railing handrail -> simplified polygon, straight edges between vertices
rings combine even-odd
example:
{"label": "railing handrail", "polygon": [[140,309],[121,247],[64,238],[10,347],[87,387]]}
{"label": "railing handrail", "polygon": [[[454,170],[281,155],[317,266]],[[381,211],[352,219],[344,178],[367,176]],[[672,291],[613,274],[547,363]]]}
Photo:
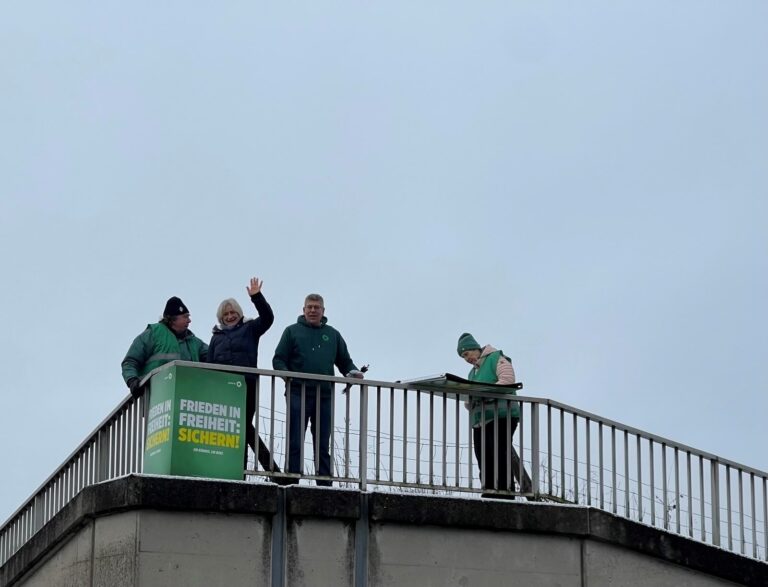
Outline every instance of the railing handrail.
{"label": "railing handrail", "polygon": [[[768,477],[768,472],[760,470],[672,440],[595,414],[555,400],[533,396],[517,395],[518,400],[556,408],[607,426],[614,427],[620,430],[694,455],[762,477]],[[306,379],[356,385],[364,381],[367,387],[382,387],[424,392],[417,384],[342,377],[274,370],[174,360],[151,371],[142,378],[142,384],[146,383],[155,374],[174,366],[188,367],[294,379]],[[31,496],[18,507],[0,526],[2,528],[28,506],[35,496],[57,476],[70,460],[82,451],[99,431],[122,411],[131,398],[129,393],[75,449],[51,475],[33,491]],[[466,391],[449,390],[433,391],[450,395],[466,395]],[[471,392],[473,396],[493,398],[493,393]]]}
{"label": "railing handrail", "polygon": [[[209,363],[192,362],[181,360],[174,360],[154,369],[141,378],[142,385],[149,381],[153,375],[174,366],[178,366],[213,370],[296,379],[298,378],[349,384],[359,384],[362,380],[367,385],[391,386],[390,382],[375,381],[324,375],[232,366]],[[97,433],[120,413],[131,399],[130,392],[121,401],[85,438],[46,479],[33,491],[31,496],[25,501],[0,525],[0,529],[4,527],[29,505],[38,493],[49,485],[74,457],[87,447]]]}
{"label": "railing handrail", "polygon": [[4,527],[34,500],[35,496],[41,492],[45,487],[49,485],[74,457],[80,453],[93,439],[96,434],[122,411],[131,398],[129,393],[92,432],[79,444],[77,448],[66,457],[60,466],[56,468],[52,474],[35,490],[29,498],[25,501],[0,525],[0,530]]}
{"label": "railing handrail", "polygon": [[726,466],[737,468],[760,477],[768,477],[768,472],[764,471],[721,457],[709,452],[700,450],[667,438],[635,428],[575,407],[550,399],[518,395],[517,397],[522,401],[549,406],[569,412],[594,422],[616,428],[620,430],[664,445],[670,448],[675,448]]}
{"label": "railing handrail", "polygon": [[[418,381],[400,381],[394,382],[294,372],[204,363],[176,360],[159,367],[146,375],[142,379],[142,384],[146,383],[153,375],[176,366],[189,368],[222,371],[269,378],[271,381],[270,386],[274,397],[279,378],[286,380],[308,380],[314,382],[325,382],[344,385],[348,388],[357,387],[360,391],[360,401],[359,446],[360,453],[358,466],[360,470],[357,482],[362,490],[365,490],[369,481],[367,469],[369,453],[371,449],[367,447],[365,439],[370,432],[367,422],[368,398],[373,390],[389,390],[393,394],[395,390],[406,392],[401,396],[405,399],[410,396],[411,392],[440,396],[458,401],[467,397],[482,399],[499,399],[499,393],[482,389],[447,387],[443,388],[434,384],[426,384],[420,385]],[[626,450],[626,440],[629,434],[637,441],[637,451],[640,451],[641,441],[647,441],[650,448],[650,460],[651,492],[654,492],[653,481],[653,443],[663,448],[681,452],[688,455],[688,459],[695,457],[706,460],[711,468],[716,468],[720,466],[726,467],[726,475],[731,468],[740,474],[752,475],[763,481],[763,499],[766,504],[766,484],[768,480],[768,472],[744,465],[732,460],[720,457],[712,453],[694,448],[659,435],[647,432],[635,427],[626,425],[618,422],[555,400],[527,395],[517,395],[510,401],[518,401],[521,406],[520,428],[521,432],[520,447],[522,457],[523,442],[522,435],[523,427],[532,427],[531,434],[539,435],[538,414],[538,406],[547,406],[548,412],[553,409],[559,411],[562,427],[563,419],[566,415],[573,418],[573,424],[574,444],[581,428],[579,419],[585,422],[586,438],[588,451],[590,437],[592,428],[590,423],[610,429],[613,435],[617,431],[624,434],[625,452]],[[0,539],[2,532],[17,520],[29,519],[29,512],[34,512],[35,526],[40,521],[36,519],[38,506],[35,502],[39,497],[44,498],[46,491],[50,492],[62,479],[72,475],[73,465],[77,458],[93,455],[94,447],[99,441],[100,435],[116,434],[115,430],[120,429],[122,434],[126,433],[120,426],[119,419],[129,417],[144,418],[146,411],[142,413],[140,409],[146,410],[147,404],[142,401],[138,402],[128,394],[77,447],[64,461],[0,526]],[[402,487],[416,487],[427,486],[418,482],[418,476],[415,484],[403,476],[403,481],[385,480],[378,479],[378,472],[375,480],[371,478],[369,482]],[[530,441],[536,444],[530,450],[537,453],[533,458],[534,474],[534,483],[536,488],[541,488],[537,480],[539,472],[535,467],[539,460],[538,436],[534,436]],[[458,436],[456,446],[456,473],[457,477],[455,491],[476,491],[470,480],[469,487],[459,487],[458,474]],[[522,410],[523,405],[530,405],[531,423],[527,423]],[[712,491],[712,497],[713,501],[723,498],[718,487],[713,484]],[[94,478],[86,480],[86,484],[98,482],[106,479],[102,474],[98,473]],[[57,499],[56,503],[60,508],[62,503],[67,503],[66,495]],[[550,438],[547,443],[550,461],[553,451]],[[768,541],[768,520],[764,520],[766,539]],[[728,490],[727,500],[730,516],[730,486]],[[713,509],[713,520],[711,524],[715,524],[717,510]],[[753,536],[756,530],[755,525],[758,519],[754,519],[752,528]],[[470,453],[469,476],[472,477],[472,466]],[[109,474],[121,474],[117,471],[113,473],[107,471],[106,478],[112,478]],[[565,432],[565,427],[559,431],[562,437]],[[700,482],[703,483],[703,474],[700,470]],[[305,475],[310,479],[317,478],[312,475]],[[444,445],[443,450],[443,461],[446,455]],[[272,418],[274,418],[274,405],[272,405]],[[460,408],[456,406],[456,419]],[[587,454],[587,467],[589,467],[589,454]],[[349,423],[347,423],[347,435],[349,435]],[[417,427],[417,443],[420,438]],[[336,476],[336,480],[348,480]],[[614,440],[611,449],[616,449]],[[614,477],[616,473],[614,462],[613,469]],[[753,515],[755,506],[753,502],[752,507]],[[719,538],[719,532],[713,531],[713,537],[716,532]],[[0,552],[0,561],[4,553]],[[432,465],[430,460],[430,477]],[[755,497],[753,488],[752,500]],[[644,496],[639,495],[641,502]],[[377,428],[377,436],[381,430]],[[764,505],[764,509],[768,509],[768,505]],[[638,460],[638,475],[640,465]],[[690,478],[690,463],[688,473]],[[602,491],[602,476],[600,486]],[[616,490],[614,485],[614,500]],[[561,460],[565,456],[560,454]],[[445,406],[442,411],[445,415]],[[741,522],[743,534],[743,521]],[[458,419],[456,425],[458,431]],[[430,435],[430,447],[432,442]],[[573,456],[575,462],[576,453]],[[666,484],[663,491],[666,492]],[[653,505],[651,507],[653,517]],[[738,511],[742,512],[741,506]],[[430,407],[432,401],[430,396]],[[589,483],[589,472],[587,480]],[[716,541],[712,543],[719,545]],[[713,483],[717,483],[716,478]],[[561,446],[563,441],[561,437]]]}

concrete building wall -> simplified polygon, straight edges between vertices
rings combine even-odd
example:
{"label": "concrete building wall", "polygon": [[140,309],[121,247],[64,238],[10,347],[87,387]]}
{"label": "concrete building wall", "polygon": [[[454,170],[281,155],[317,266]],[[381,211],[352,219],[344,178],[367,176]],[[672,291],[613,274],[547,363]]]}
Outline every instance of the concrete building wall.
{"label": "concrete building wall", "polygon": [[42,561],[26,576],[21,584],[25,587],[47,587],[54,585],[65,587],[77,587],[91,585],[91,568],[93,537],[93,525],[89,524],[75,533],[58,548]]}
{"label": "concrete building wall", "polygon": [[139,510],[96,518],[63,543],[54,553],[34,567],[20,585],[27,587],[66,586],[78,587],[93,586],[124,587],[164,587],[174,585],[209,587],[213,585],[265,585],[271,582],[271,520],[256,516],[243,514],[233,515],[210,513],[164,512],[148,510]]}
{"label": "concrete building wall", "polygon": [[271,521],[262,517],[244,514],[230,515],[210,513],[168,512],[142,512],[138,517],[137,568],[138,585],[145,587],[163,587],[169,585],[182,585],[192,587],[209,587],[213,585],[262,585],[269,584],[271,573]]}
{"label": "concrete building wall", "polygon": [[527,587],[581,587],[581,540],[571,537],[554,537],[532,534],[504,533],[471,529],[449,529],[432,526],[419,527],[388,524],[372,528],[369,564],[369,586],[382,587],[409,585],[435,585],[478,586],[523,585]]}
{"label": "concrete building wall", "polygon": [[93,541],[92,573],[93,581],[86,585],[111,585],[115,587],[128,587],[136,584],[137,532],[138,521],[143,512],[141,510],[114,514],[95,518],[88,525],[92,527]]}
{"label": "concrete building wall", "polygon": [[46,528],[0,569],[0,587],[129,587],[285,585],[296,586],[445,586],[478,587],[503,585],[577,587],[715,587],[735,585],[768,585],[768,565],[586,508],[510,502],[473,500],[294,487],[284,490],[274,486],[140,477],[115,481],[87,494]]}
{"label": "concrete building wall", "polygon": [[588,540],[584,544],[584,562],[585,584],[591,587],[614,587],[618,585],[630,585],[634,587],[657,587],[661,586],[688,587],[721,587],[739,585],[736,583],[718,578],[674,564],[639,554],[628,549]]}
{"label": "concrete building wall", "polygon": [[354,539],[354,526],[345,521],[301,519],[290,522],[287,538],[286,571],[288,585],[299,587],[310,587],[318,585],[325,585],[342,587],[354,585],[355,546]]}
{"label": "concrete building wall", "polygon": [[373,529],[369,563],[369,587],[389,587],[405,585],[495,587],[502,585],[518,585],[528,587],[662,587],[723,587],[737,584],[618,547],[587,539],[529,534],[508,534],[490,531],[465,529],[449,530],[437,527],[413,527],[394,525],[385,525]]}

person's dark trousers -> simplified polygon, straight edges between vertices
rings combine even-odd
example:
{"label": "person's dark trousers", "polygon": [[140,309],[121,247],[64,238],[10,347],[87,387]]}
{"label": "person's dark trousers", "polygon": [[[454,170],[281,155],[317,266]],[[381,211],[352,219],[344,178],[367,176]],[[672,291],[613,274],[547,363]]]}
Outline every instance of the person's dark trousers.
{"label": "person's dark trousers", "polygon": [[[265,471],[272,472],[280,472],[279,466],[275,463],[269,450],[259,435],[258,439],[258,446],[254,446],[254,440],[256,436],[256,430],[253,423],[255,415],[257,402],[255,378],[251,377],[246,377],[246,442],[254,452],[259,463]],[[244,469],[247,469],[247,451],[245,451],[244,460]]]}
{"label": "person's dark trousers", "polygon": [[[483,489],[514,490],[514,480],[518,481],[521,491],[527,492],[531,490],[527,472],[523,483],[519,481],[520,471],[520,461],[511,441],[518,425],[518,418],[511,418],[509,436],[507,429],[507,419],[503,418],[496,421],[486,422],[485,426],[480,426],[473,428],[473,446],[481,476]],[[511,460],[512,469],[512,485],[507,485],[507,463]],[[498,483],[494,485],[494,463],[497,464]],[[483,436],[485,436],[485,450],[483,455]],[[495,451],[494,442],[498,442],[498,452]]]}
{"label": "person's dark trousers", "polygon": [[[317,422],[317,399],[318,393],[316,385],[308,383],[305,390],[304,411],[303,422],[301,417],[302,403],[302,389],[301,385],[292,384],[289,398],[290,404],[290,416],[289,455],[287,472],[302,474],[301,450],[304,440],[307,423],[311,422],[311,427],[314,452],[319,437],[319,454],[315,453],[314,458],[316,474],[323,476],[331,476],[330,440],[331,432],[332,389],[325,389],[320,392],[320,418]],[[317,486],[331,486],[332,482],[317,480]]]}

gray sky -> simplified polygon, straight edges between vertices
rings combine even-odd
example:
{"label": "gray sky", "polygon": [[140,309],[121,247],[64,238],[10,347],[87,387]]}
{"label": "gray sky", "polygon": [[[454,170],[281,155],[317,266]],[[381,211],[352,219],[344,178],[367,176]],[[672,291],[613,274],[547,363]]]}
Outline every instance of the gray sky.
{"label": "gray sky", "polygon": [[765,445],[768,260],[768,3],[755,1],[604,2],[386,2],[205,3],[5,2],[0,9],[0,271],[2,406],[0,410],[0,520],[5,520],[127,394],[119,364],[134,336],[160,315],[167,297],[178,294],[192,310],[192,330],[207,341],[219,300],[235,295],[245,307],[248,277],[260,276],[277,322],[262,340],[260,366],[268,368],[282,329],[297,319],[306,292],[323,293],[330,322],[342,332],[358,365],[369,362],[374,379],[393,380],[467,369],[454,350],[463,330],[507,352],[528,395],[551,398],[766,471]]}

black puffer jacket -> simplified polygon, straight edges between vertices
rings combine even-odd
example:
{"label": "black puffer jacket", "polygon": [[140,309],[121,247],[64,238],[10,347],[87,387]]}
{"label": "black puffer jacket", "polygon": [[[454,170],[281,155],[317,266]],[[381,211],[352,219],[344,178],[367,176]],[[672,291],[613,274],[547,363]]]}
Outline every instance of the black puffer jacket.
{"label": "black puffer jacket", "polygon": [[208,350],[207,361],[210,363],[257,368],[259,338],[270,328],[274,321],[274,315],[270,306],[261,292],[250,297],[258,313],[259,317],[255,319],[248,319],[242,318],[232,329],[225,329],[215,326]]}

